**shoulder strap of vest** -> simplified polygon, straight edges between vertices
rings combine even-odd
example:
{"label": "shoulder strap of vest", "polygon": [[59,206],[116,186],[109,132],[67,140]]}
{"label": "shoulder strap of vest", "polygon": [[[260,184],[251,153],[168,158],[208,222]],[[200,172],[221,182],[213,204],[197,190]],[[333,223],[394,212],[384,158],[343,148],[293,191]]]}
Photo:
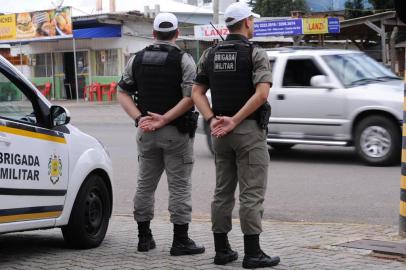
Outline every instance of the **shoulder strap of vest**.
{"label": "shoulder strap of vest", "polygon": [[182,50],[174,46],[163,44],[153,44],[148,46],[143,50],[152,51],[165,51],[169,52],[177,50],[176,51],[182,52]]}
{"label": "shoulder strap of vest", "polygon": [[144,50],[153,51],[168,51],[166,52],[178,51],[181,56],[181,59],[186,52],[179,48],[174,46],[163,44],[154,44],[145,48]]}
{"label": "shoulder strap of vest", "polygon": [[216,45],[212,46],[215,52],[217,50],[228,49],[237,49],[238,47],[239,46],[250,47],[251,51],[254,45],[253,43],[245,41],[246,40],[225,40],[227,41],[223,41]]}

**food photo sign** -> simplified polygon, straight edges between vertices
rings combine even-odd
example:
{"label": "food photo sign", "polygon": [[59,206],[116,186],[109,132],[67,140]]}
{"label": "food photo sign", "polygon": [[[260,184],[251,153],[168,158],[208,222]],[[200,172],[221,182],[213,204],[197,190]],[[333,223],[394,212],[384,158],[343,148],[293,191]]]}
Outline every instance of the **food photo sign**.
{"label": "food photo sign", "polygon": [[0,18],[0,41],[1,43],[21,41],[27,41],[48,39],[69,38],[73,36],[71,9],[70,7],[62,7],[57,9],[11,14],[1,15]]}

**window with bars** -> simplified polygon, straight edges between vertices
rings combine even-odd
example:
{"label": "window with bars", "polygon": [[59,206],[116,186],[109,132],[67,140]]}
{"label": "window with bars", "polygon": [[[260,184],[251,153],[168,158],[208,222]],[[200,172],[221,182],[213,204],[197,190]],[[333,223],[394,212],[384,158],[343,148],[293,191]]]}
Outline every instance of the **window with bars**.
{"label": "window with bars", "polygon": [[32,67],[34,77],[50,77],[53,75],[52,72],[52,57],[50,53],[46,53],[48,54],[36,54],[31,56],[31,63],[30,63]]}

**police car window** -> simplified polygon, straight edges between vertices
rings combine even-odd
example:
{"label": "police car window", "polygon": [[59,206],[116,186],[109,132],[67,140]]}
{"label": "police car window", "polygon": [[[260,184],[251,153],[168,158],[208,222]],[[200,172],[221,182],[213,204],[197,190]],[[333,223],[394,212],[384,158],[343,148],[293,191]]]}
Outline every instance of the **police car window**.
{"label": "police car window", "polygon": [[32,104],[26,97],[20,89],[4,75],[0,73],[0,117],[2,117],[14,120],[21,121],[29,123],[36,123],[36,119],[34,114],[34,110]]}
{"label": "police car window", "polygon": [[287,62],[283,79],[283,87],[311,87],[310,81],[313,76],[320,75],[324,75],[312,59],[291,59]]}

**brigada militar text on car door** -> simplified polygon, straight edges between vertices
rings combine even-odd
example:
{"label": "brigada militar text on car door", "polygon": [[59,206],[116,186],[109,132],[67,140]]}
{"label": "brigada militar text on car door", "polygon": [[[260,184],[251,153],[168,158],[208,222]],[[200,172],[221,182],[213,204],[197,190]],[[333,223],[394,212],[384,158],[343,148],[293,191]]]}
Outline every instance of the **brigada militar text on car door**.
{"label": "brigada militar text on car door", "polygon": [[2,57],[0,57],[0,233],[55,227],[62,227],[64,238],[71,246],[79,248],[88,248],[98,246],[104,239],[112,209],[112,189],[111,178],[112,170],[111,161],[103,146],[95,139],[83,133],[73,126],[68,124],[70,117],[67,110],[59,106],[52,106],[24,76]]}

